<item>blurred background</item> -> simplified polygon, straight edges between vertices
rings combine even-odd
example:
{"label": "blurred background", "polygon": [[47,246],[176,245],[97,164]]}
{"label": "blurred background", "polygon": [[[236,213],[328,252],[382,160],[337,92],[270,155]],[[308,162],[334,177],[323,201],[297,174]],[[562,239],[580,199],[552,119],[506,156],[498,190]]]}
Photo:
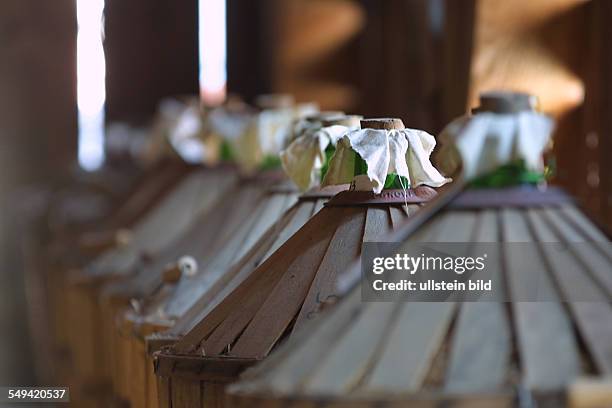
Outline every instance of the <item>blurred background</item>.
{"label": "blurred background", "polygon": [[[603,0],[188,0],[5,0],[0,3],[0,331],[0,385],[31,385],[48,381],[50,350],[46,349],[45,304],[34,270],[41,269],[33,253],[42,249],[47,228],[39,220],[65,219],[88,220],[127,190],[142,168],[140,154],[159,103],[168,96],[199,94],[205,104],[216,105],[233,93],[249,101],[261,93],[288,92],[301,102],[315,101],[323,108],[365,115],[401,117],[406,125],[438,134],[450,120],[470,110],[480,91],[505,88],[539,95],[542,110],[559,121],[554,144],[555,183],[565,187],[578,198],[589,214],[606,227],[612,227],[612,49],[612,2]],[[87,206],[53,206],[59,196],[86,199]]]}

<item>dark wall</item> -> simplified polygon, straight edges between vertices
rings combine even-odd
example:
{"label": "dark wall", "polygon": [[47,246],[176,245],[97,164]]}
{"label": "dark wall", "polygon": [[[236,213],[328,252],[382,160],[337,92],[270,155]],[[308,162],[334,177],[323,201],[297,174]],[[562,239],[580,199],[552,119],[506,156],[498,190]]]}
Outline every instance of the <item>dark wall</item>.
{"label": "dark wall", "polygon": [[166,0],[106,0],[105,15],[105,49],[107,64],[107,121],[122,120],[136,121],[148,119],[155,111],[158,102],[166,96],[199,94],[198,75],[198,15],[197,0],[182,1]]}
{"label": "dark wall", "polygon": [[35,383],[31,343],[29,336],[23,269],[20,259],[19,242],[14,226],[22,218],[9,211],[13,206],[23,210],[36,204],[30,200],[20,199],[15,193],[23,184],[50,183],[63,177],[76,162],[77,127],[76,106],[76,13],[74,0],[1,0],[0,5],[0,165],[0,265],[0,385],[26,385]]}
{"label": "dark wall", "polygon": [[61,175],[73,164],[76,153],[77,132],[76,111],[76,24],[74,0],[62,0],[42,2],[37,0],[3,0],[0,4],[0,161],[2,165],[0,184],[6,186],[22,181],[38,181]]}
{"label": "dark wall", "polygon": [[274,28],[276,23],[275,6],[275,0],[227,0],[227,42],[228,54],[227,58],[228,80],[227,88],[229,92],[240,95],[250,102],[257,94],[268,93],[272,90],[272,73],[274,65]]}

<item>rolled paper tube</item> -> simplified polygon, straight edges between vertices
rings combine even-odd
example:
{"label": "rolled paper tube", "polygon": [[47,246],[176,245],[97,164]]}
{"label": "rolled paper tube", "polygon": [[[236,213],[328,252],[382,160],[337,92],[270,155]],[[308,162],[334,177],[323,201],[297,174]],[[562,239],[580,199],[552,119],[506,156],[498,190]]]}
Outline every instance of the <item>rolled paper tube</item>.
{"label": "rolled paper tube", "polygon": [[371,119],[363,119],[360,121],[362,130],[363,129],[391,130],[401,130],[405,129],[404,124],[401,119],[393,118],[373,118]]}
{"label": "rolled paper tube", "polygon": [[521,112],[522,111],[536,111],[539,104],[538,99],[536,96],[525,93],[502,91],[494,91],[490,92],[485,92],[480,95],[480,106],[472,110],[473,113],[488,112],[504,114]]}
{"label": "rolled paper tube", "polygon": [[162,277],[164,283],[174,284],[180,280],[183,275],[188,276],[192,276],[196,274],[198,269],[197,262],[193,257],[189,256],[182,256],[177,262],[169,264],[164,271]]}
{"label": "rolled paper tube", "polygon": [[258,96],[255,101],[255,105],[259,108],[264,110],[271,109],[284,109],[289,108],[293,106],[295,102],[293,96],[286,94],[267,94]]}
{"label": "rolled paper tube", "polygon": [[188,276],[192,276],[196,274],[198,270],[198,265],[196,259],[191,256],[183,256],[178,260],[178,265],[183,275]]}

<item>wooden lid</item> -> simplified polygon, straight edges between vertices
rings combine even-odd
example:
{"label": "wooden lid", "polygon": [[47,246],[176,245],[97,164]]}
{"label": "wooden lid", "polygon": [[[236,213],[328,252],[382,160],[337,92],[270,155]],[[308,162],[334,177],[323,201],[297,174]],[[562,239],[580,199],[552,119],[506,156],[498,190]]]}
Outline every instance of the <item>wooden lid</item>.
{"label": "wooden lid", "polygon": [[295,102],[293,96],[286,94],[266,94],[258,96],[255,100],[255,104],[258,108],[263,109],[278,109],[289,108],[293,106]]}
{"label": "wooden lid", "polygon": [[360,123],[363,118],[361,115],[339,115],[335,116],[326,118],[321,121],[323,127],[333,126],[337,125],[351,127],[359,127]]}
{"label": "wooden lid", "polygon": [[473,113],[487,112],[500,113],[514,113],[524,111],[535,111],[539,104],[538,98],[536,96],[525,93],[505,91],[493,91],[489,92],[485,92],[480,95],[480,106],[472,110]]}
{"label": "wooden lid", "polygon": [[394,130],[401,130],[406,129],[401,119],[393,118],[372,118],[370,119],[361,119],[361,128],[364,129]]}
{"label": "wooden lid", "polygon": [[[244,376],[241,382],[228,391],[245,397],[244,406],[254,406],[257,395],[266,395],[284,407],[297,407],[325,400],[326,406],[355,406],[364,407],[421,405],[417,402],[432,396],[446,402],[427,403],[423,406],[498,406],[494,401],[476,403],[474,399],[510,393],[522,386],[538,406],[561,406],[567,386],[587,367],[605,367],[611,360],[605,352],[609,344],[600,333],[611,330],[609,296],[578,252],[558,250],[546,245],[555,242],[563,246],[577,237],[589,237],[590,245],[597,246],[604,241],[600,232],[576,207],[552,205],[532,211],[503,207],[478,212],[438,208],[436,218],[421,220],[418,213],[399,229],[405,229],[415,221],[420,222],[416,240],[413,228],[401,241],[421,241],[425,236],[428,243],[468,243],[473,254],[481,253],[475,243],[522,245],[514,258],[503,256],[498,261],[500,301],[511,302],[511,313],[504,303],[486,301],[465,303],[440,301],[430,302],[409,302],[405,293],[391,301],[371,302],[363,301],[361,285],[356,285],[332,311],[322,316],[304,331],[296,332],[283,349]],[[601,314],[580,309],[596,303],[576,301],[578,283],[587,289],[594,302],[603,301]],[[556,300],[546,303],[546,312],[534,313],[534,306],[543,307],[544,303],[524,302],[535,285],[538,293]],[[550,278],[538,279],[534,273],[521,273],[526,264],[515,257],[528,256]],[[602,270],[610,271],[609,251],[597,255]],[[352,268],[361,276],[361,262],[356,262]],[[490,350],[489,354],[472,353],[473,350]],[[284,398],[293,400],[294,404],[280,402]],[[597,371],[599,377],[605,382],[605,376]],[[447,402],[454,394],[455,402]]]}

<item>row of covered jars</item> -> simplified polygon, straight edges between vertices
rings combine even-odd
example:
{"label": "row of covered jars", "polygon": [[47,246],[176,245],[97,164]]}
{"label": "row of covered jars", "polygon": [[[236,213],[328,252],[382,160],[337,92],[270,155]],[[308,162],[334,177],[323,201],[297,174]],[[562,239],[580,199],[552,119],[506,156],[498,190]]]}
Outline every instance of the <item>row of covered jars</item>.
{"label": "row of covered jars", "polygon": [[[406,128],[400,119],[367,119],[338,112],[317,112],[313,105],[295,105],[289,96],[260,97],[257,110],[236,101],[204,112],[189,105],[158,128],[168,146],[188,162],[199,162],[174,180],[153,205],[124,229],[129,237],[81,262],[79,270],[65,274],[58,298],[63,313],[57,339],[72,355],[67,371],[75,385],[74,397],[91,406],[104,405],[112,389],[112,400],[135,407],[213,407],[316,403],[349,406],[454,399],[483,406],[507,406],[517,399],[516,387],[544,401],[562,401],[565,387],[584,372],[578,358],[581,344],[572,327],[586,327],[579,338],[587,338],[593,367],[606,367],[605,346],[581,319],[594,319],[588,311],[569,313],[561,307],[513,303],[510,311],[499,303],[480,303],[404,301],[366,302],[361,298],[359,258],[367,243],[395,242],[400,246],[416,242],[442,242],[597,241],[590,263],[573,276],[564,273],[553,253],[536,251],[554,278],[546,288],[562,298],[574,279],[609,279],[611,258],[607,241],[562,192],[549,188],[543,191],[545,167],[542,157],[553,129],[551,120],[534,110],[533,98],[522,94],[494,93],[483,96],[480,109],[451,123],[440,136],[444,144],[438,156],[442,174],[430,161],[437,139],[423,130]],[[504,259],[506,299],[521,299],[520,289],[527,283],[514,280],[518,263],[508,254]],[[571,255],[566,262],[584,265],[583,254]],[[251,366],[237,385],[225,387]]]}

